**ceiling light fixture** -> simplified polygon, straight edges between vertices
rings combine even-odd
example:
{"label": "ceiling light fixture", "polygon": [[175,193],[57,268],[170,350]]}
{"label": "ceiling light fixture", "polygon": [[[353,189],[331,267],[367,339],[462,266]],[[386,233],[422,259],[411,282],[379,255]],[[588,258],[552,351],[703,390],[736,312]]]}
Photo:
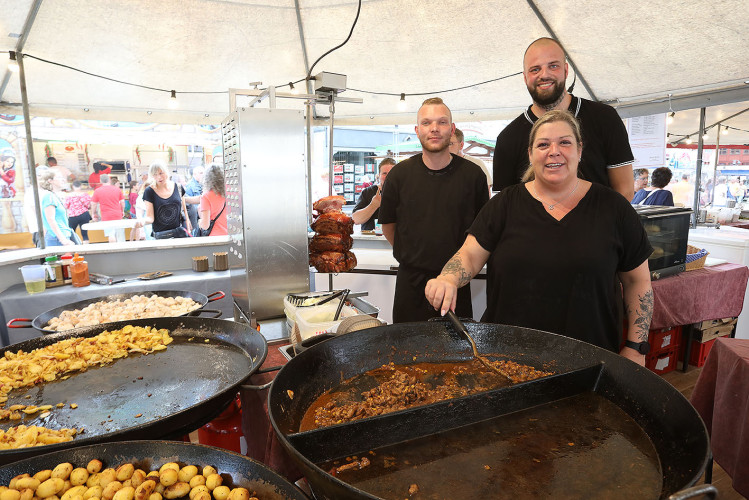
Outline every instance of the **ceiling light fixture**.
{"label": "ceiling light fixture", "polygon": [[150,111],[147,111],[147,114],[150,115],[152,114],[152,111],[148,110]]}
{"label": "ceiling light fixture", "polygon": [[10,51],[9,54],[10,61],[7,66],[8,70],[14,73],[18,72],[20,68],[17,62],[16,52],[14,51]]}
{"label": "ceiling light fixture", "polygon": [[294,86],[293,82],[289,82],[290,92],[293,94],[299,94],[299,89]]}
{"label": "ceiling light fixture", "polygon": [[399,111],[406,111],[407,105],[405,98],[405,93],[401,93],[400,95],[400,99],[397,106]]}
{"label": "ceiling light fixture", "polygon": [[708,133],[706,131],[702,136],[703,140],[707,140],[709,137]]}
{"label": "ceiling light fixture", "polygon": [[672,95],[670,92],[668,95],[669,107],[669,109],[670,113],[667,118],[667,124],[672,124],[675,116],[675,113],[672,108],[672,104],[671,99]]}
{"label": "ceiling light fixture", "polygon": [[691,136],[687,136],[685,140],[686,144],[692,144],[692,141]]}
{"label": "ceiling light fixture", "polygon": [[84,112],[89,112],[89,108],[83,108]]}
{"label": "ceiling light fixture", "polygon": [[177,99],[175,90],[171,90],[170,97],[168,105],[170,109],[175,109],[179,106]]}
{"label": "ceiling light fixture", "polygon": [[724,126],[724,129],[722,131],[722,135],[728,135],[729,131],[729,128]]}

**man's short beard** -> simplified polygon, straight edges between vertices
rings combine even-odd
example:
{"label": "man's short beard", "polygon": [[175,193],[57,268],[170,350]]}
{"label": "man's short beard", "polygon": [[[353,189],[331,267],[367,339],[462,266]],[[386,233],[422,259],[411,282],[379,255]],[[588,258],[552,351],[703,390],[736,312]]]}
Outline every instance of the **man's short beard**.
{"label": "man's short beard", "polygon": [[564,81],[555,82],[551,93],[545,96],[540,95],[540,93],[537,87],[527,88],[534,102],[539,106],[546,111],[554,109],[563,99],[565,94]]}
{"label": "man's short beard", "polygon": [[444,142],[437,146],[430,146],[428,140],[426,143],[420,141],[423,149],[431,153],[438,153],[450,148],[449,147],[449,143],[450,139],[449,136]]}

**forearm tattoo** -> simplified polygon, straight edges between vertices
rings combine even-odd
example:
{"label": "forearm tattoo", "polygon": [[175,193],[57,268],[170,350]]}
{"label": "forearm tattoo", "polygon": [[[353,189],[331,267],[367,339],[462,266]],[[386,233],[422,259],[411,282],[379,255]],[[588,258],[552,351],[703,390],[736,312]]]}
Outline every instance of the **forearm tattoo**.
{"label": "forearm tattoo", "polygon": [[[634,313],[636,317],[634,323],[638,341],[643,342],[648,340],[649,327],[652,318],[654,298],[652,289],[648,289],[644,295],[638,297],[638,301],[639,303]],[[626,308],[628,316],[632,313],[628,304]]]}
{"label": "forearm tattoo", "polygon": [[458,279],[458,286],[459,288],[469,283],[473,276],[464,267],[460,256],[460,252],[457,252],[446,264],[443,268],[442,274],[446,274],[455,275]]}

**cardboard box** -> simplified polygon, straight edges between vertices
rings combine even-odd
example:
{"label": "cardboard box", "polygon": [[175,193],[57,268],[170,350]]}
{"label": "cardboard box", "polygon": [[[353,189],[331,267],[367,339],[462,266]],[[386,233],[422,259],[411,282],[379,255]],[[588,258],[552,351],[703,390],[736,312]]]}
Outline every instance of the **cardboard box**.
{"label": "cardboard box", "polygon": [[705,330],[716,327],[727,325],[734,325],[738,319],[733,317],[728,318],[709,320],[703,321],[697,325],[697,329],[701,330]]}
{"label": "cardboard box", "polygon": [[703,343],[711,341],[720,336],[730,335],[734,328],[736,322],[735,320],[730,323],[721,325],[695,332],[693,334],[692,338],[698,342]]}

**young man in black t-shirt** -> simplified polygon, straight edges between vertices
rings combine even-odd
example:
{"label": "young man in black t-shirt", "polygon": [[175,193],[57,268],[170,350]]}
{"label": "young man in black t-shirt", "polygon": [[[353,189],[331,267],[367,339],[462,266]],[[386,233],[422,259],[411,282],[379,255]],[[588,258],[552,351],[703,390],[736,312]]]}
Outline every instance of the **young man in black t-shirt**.
{"label": "young man in black t-shirt", "polygon": [[497,139],[493,163],[493,190],[498,191],[510,185],[517,184],[528,166],[528,136],[535,121],[547,111],[554,109],[570,111],[579,121],[582,129],[583,150],[580,171],[586,180],[610,187],[624,196],[628,201],[634,196],[634,180],[632,170],[633,157],[625,127],[615,110],[610,106],[571,95],[565,89],[568,70],[564,51],[557,41],[547,38],[540,38],[532,43],[526,51],[523,63],[524,80],[534,103],[522,114],[501,131]]}
{"label": "young man in black t-shirt", "polygon": [[[465,239],[465,233],[488,198],[486,178],[479,166],[449,152],[450,139],[455,129],[450,111],[440,98],[433,98],[425,100],[418,112],[416,130],[423,152],[399,163],[390,172],[382,193],[379,217],[384,235],[394,248],[394,256],[399,263],[394,300],[393,322],[422,321],[439,315],[425,298],[424,291],[427,281],[439,275],[443,266],[462,245]],[[459,291],[456,313],[464,317],[473,317],[470,288],[465,287]]]}
{"label": "young man in black t-shirt", "polygon": [[352,218],[355,224],[362,224],[361,230],[375,230],[375,220],[379,218],[379,209],[381,202],[381,190],[385,183],[388,173],[396,163],[394,159],[390,158],[384,158],[379,165],[379,182],[364,189],[361,193],[358,201],[353,210]]}

